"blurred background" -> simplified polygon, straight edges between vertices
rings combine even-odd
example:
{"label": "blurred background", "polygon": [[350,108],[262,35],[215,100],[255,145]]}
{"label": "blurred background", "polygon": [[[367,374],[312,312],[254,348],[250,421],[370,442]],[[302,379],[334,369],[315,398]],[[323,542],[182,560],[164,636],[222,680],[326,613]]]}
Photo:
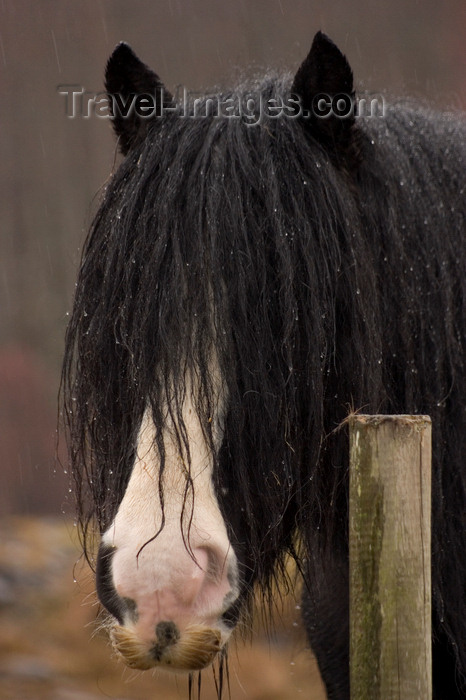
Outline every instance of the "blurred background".
{"label": "blurred background", "polygon": [[[103,637],[91,638],[93,627],[85,628],[95,617],[91,577],[80,560],[63,444],[58,445],[63,467],[57,464],[57,400],[63,342],[83,240],[105,182],[116,161],[110,121],[95,116],[70,118],[58,86],[77,86],[92,94],[102,91],[105,62],[117,42],[125,39],[160,76],[172,93],[181,85],[193,91],[230,85],[237,78],[267,67],[294,72],[305,56],[318,28],[329,34],[349,58],[359,88],[394,94],[411,94],[446,108],[466,108],[466,5],[464,0],[392,0],[388,2],[360,0],[140,0],[2,0],[0,7],[0,177],[2,200],[0,223],[0,616],[0,697],[19,699],[88,700],[95,698],[151,698],[186,697],[187,683],[125,672],[111,658]],[[307,673],[309,661],[303,639],[297,631],[299,614],[292,600],[271,643],[258,629],[258,644],[232,652],[232,698],[282,699],[298,697],[324,698],[314,667]],[[210,678],[204,682],[204,697],[214,697]]]}

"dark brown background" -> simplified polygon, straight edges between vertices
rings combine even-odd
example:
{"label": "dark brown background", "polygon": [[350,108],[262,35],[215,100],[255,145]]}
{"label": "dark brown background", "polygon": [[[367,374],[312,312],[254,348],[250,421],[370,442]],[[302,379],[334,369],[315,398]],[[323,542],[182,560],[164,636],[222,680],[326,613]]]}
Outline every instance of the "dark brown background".
{"label": "dark brown background", "polygon": [[[56,92],[59,85],[80,85],[90,92],[101,92],[104,65],[115,44],[124,39],[161,75],[170,91],[181,85],[193,90],[225,86],[238,76],[258,71],[265,66],[294,72],[308,51],[314,33],[320,28],[330,35],[348,55],[359,88],[415,95],[446,107],[466,106],[466,6],[463,0],[392,0],[388,2],[360,0],[137,0],[3,0],[0,4],[0,178],[2,198],[0,222],[0,515],[74,516],[67,477],[55,462],[56,401],[64,333],[71,304],[80,247],[103,185],[114,163],[114,145],[109,122],[95,117],[67,119],[64,98]],[[37,531],[44,549],[41,566],[48,572],[54,561],[52,544],[48,545],[46,521],[23,531],[16,521],[2,519],[3,563],[0,567],[0,611],[18,612],[22,602],[21,585],[15,586],[14,606],[3,608],[1,589],[7,575],[15,582],[11,567],[17,563],[16,539],[22,540],[35,551],[31,531]],[[115,665],[116,686],[104,687],[102,697],[131,697]],[[26,628],[44,623],[24,615],[11,639],[27,638]],[[72,582],[72,556],[61,560],[65,586]],[[76,689],[66,697],[86,700]],[[235,697],[253,697],[252,691],[238,692]],[[59,698],[48,689],[43,697]],[[0,653],[13,653],[8,645]],[[142,691],[133,697],[150,697]],[[37,687],[30,697],[39,697]]]}

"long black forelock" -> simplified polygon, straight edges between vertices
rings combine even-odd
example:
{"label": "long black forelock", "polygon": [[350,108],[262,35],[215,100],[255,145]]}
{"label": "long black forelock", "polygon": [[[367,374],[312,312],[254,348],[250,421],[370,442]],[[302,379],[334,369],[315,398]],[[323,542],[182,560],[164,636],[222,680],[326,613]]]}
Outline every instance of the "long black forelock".
{"label": "long black forelock", "polygon": [[[398,366],[412,367],[412,337],[442,323],[435,300],[427,307],[418,295],[417,276],[428,259],[445,259],[447,271],[454,256],[447,233],[441,245],[434,232],[441,228],[441,212],[428,214],[434,222],[420,237],[419,250],[411,252],[409,239],[425,217],[425,200],[416,193],[436,184],[424,166],[416,171],[403,141],[409,110],[382,120],[367,120],[361,132],[367,152],[358,185],[362,194],[362,208],[357,208],[353,182],[331,162],[326,152],[295,118],[262,118],[255,126],[236,118],[166,116],[154,121],[144,142],[130,152],[108,186],[86,243],[67,340],[64,381],[73,470],[82,523],[94,518],[103,532],[115,515],[130,476],[140,424],[147,406],[151,407],[162,471],[164,462],[163,429],[169,405],[182,451],[189,455],[189,442],[182,413],[185,378],[190,373],[197,376],[195,407],[213,456],[215,486],[233,545],[245,552],[243,576],[265,582],[276,567],[283,570],[285,553],[294,551],[294,534],[298,530],[309,554],[315,533],[326,521],[326,538],[343,541],[346,524],[346,450],[343,436],[332,446],[332,462],[320,459],[326,448],[326,438],[345,416],[348,401],[377,410],[413,411],[436,404],[460,355],[454,326],[445,341],[452,360],[433,377],[424,380],[419,373],[399,377]],[[211,371],[213,354],[218,364],[226,403],[223,443],[218,450],[211,433],[219,386]],[[265,80],[259,90],[264,100],[288,96],[290,80]],[[411,306],[404,322],[390,331],[382,321],[404,296]],[[419,179],[404,205],[398,170],[408,183],[415,175]],[[419,269],[399,276],[399,267],[409,263],[409,256],[418,256]],[[444,278],[442,304],[447,307],[453,283]],[[399,148],[388,147],[387,123],[400,141]],[[426,274],[438,294],[438,273],[433,266]],[[249,86],[237,93],[251,93]]]}
{"label": "long black forelock", "polygon": [[[283,549],[282,520],[291,502],[298,517],[310,504],[299,474],[304,432],[314,437],[310,454],[318,454],[322,422],[323,358],[331,353],[336,320],[322,309],[332,310],[339,266],[341,226],[351,227],[352,205],[339,194],[339,177],[323,151],[303,138],[300,126],[292,119],[268,119],[253,127],[240,119],[168,117],[155,123],[145,142],[126,158],[108,186],[85,247],[68,337],[64,372],[73,466],[82,521],[96,516],[101,531],[108,527],[116,512],[131,471],[138,431],[146,405],[150,405],[157,432],[156,442],[163,462],[162,426],[167,399],[175,415],[180,441],[187,445],[180,398],[187,370],[199,375],[197,409],[212,450],[211,422],[215,399],[210,371],[213,348],[217,356],[229,406],[225,425],[229,474],[251,538],[249,546],[262,562]],[[287,95],[283,84],[267,81],[260,91],[266,98]],[[304,393],[313,394],[312,406],[303,410]],[[259,490],[262,501],[259,517],[255,516]],[[253,465],[258,453],[262,464]]]}

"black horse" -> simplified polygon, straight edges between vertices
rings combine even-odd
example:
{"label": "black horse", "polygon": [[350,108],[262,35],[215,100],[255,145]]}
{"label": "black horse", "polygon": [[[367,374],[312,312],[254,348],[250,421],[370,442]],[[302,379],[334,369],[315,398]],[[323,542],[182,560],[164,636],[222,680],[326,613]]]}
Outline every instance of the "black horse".
{"label": "black horse", "polygon": [[127,45],[119,44],[108,62],[106,84],[116,132],[125,159],[108,184],[85,246],[67,338],[63,377],[70,450],[84,537],[96,521],[101,537],[97,568],[97,594],[114,619],[113,642],[128,664],[142,669],[156,665],[191,671],[208,665],[223,647],[256,587],[267,596],[291,553],[304,577],[303,615],[309,642],[317,658],[329,699],[348,700],[348,451],[345,430],[336,431],[351,407],[370,413],[424,413],[432,416],[434,453],[432,559],[434,697],[438,700],[466,699],[466,334],[465,121],[405,101],[384,106],[382,115],[360,114],[347,59],[321,32],[294,79],[271,77],[228,93],[177,102]]}

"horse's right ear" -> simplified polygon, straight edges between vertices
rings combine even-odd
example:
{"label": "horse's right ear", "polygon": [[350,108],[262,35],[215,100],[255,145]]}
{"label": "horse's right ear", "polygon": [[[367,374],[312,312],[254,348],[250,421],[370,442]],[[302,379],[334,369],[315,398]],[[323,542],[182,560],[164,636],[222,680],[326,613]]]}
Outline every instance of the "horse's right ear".
{"label": "horse's right ear", "polygon": [[109,98],[110,110],[113,121],[114,130],[118,139],[120,149],[124,156],[132,148],[144,139],[149,125],[154,119],[161,116],[164,108],[173,106],[173,98],[164,86],[157,74],[147,67],[136,55],[128,44],[121,42],[114,50],[107,63],[105,77],[105,87]]}
{"label": "horse's right ear", "polygon": [[[354,165],[359,161],[358,142],[355,126],[353,74],[347,59],[331,39],[319,31],[315,36],[309,53],[296,74],[291,91],[300,101],[304,117],[303,124],[330,154],[338,162]],[[333,109],[342,103],[341,113],[335,113]]]}

